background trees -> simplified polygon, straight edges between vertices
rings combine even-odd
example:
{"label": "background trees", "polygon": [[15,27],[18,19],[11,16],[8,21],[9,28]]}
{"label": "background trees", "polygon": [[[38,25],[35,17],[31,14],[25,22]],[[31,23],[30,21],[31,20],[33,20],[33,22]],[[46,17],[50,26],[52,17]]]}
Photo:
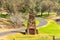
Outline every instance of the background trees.
{"label": "background trees", "polygon": [[[0,10],[1,8],[5,10],[7,10],[5,11],[9,14],[7,15],[10,15],[10,20],[15,24],[13,25],[19,25],[23,23],[25,19],[26,21],[28,19],[27,15],[28,17],[28,14],[31,10],[32,8],[36,15],[38,12],[41,12],[41,17],[45,11],[48,12],[48,16],[51,11],[56,12],[59,16],[60,12],[59,13],[60,9],[60,1],[58,0],[0,0],[0,8],[1,6]],[[18,21],[17,22],[17,20],[18,20]],[[23,20],[23,21],[22,22],[22,20]],[[18,24],[18,23],[19,23],[20,24]]]}
{"label": "background trees", "polygon": [[23,20],[22,16],[20,12],[22,12],[18,10],[18,7],[21,8],[20,5],[23,4],[23,0],[20,0],[20,3],[19,0],[6,0],[5,3],[4,9],[8,12],[8,15],[10,15],[10,19],[13,23],[13,26],[17,27],[15,26],[20,27],[23,25],[24,19]]}
{"label": "background trees", "polygon": [[43,12],[47,11],[48,13],[49,16],[49,11],[50,13],[54,4],[52,1],[48,0],[45,0],[41,2],[41,16]]}

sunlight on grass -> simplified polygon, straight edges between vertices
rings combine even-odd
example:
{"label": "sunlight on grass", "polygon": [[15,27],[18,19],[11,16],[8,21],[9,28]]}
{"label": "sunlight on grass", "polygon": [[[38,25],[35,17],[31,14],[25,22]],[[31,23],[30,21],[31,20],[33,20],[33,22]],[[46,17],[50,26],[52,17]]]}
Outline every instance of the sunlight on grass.
{"label": "sunlight on grass", "polygon": [[48,16],[48,13],[49,12],[44,12],[42,16],[41,15],[41,13],[39,13],[35,16],[37,17],[47,17],[52,16],[57,14],[53,12],[52,13],[51,11]]}
{"label": "sunlight on grass", "polygon": [[[18,34],[10,35],[10,36],[8,36],[10,40],[52,40],[52,36],[56,36],[56,37],[59,37],[60,36],[60,25],[57,24],[55,21],[52,20],[49,20],[49,23],[47,25],[43,26],[38,29],[39,34],[38,35],[23,35],[23,34],[17,33]],[[43,34],[47,34],[47,35],[43,35]],[[50,35],[48,36],[48,35]],[[41,34],[42,34],[42,35]],[[43,35],[43,36],[42,35]]]}
{"label": "sunlight on grass", "polygon": [[13,35],[9,35],[8,38],[11,40],[52,40],[52,38],[48,35],[49,36],[45,35],[46,36],[41,35],[37,34],[39,35],[23,35],[19,33]]}
{"label": "sunlight on grass", "polygon": [[46,26],[47,27],[42,27],[38,29],[39,31],[39,33],[52,35],[59,36],[60,36],[60,25],[58,25],[55,21],[51,20],[50,21]]}

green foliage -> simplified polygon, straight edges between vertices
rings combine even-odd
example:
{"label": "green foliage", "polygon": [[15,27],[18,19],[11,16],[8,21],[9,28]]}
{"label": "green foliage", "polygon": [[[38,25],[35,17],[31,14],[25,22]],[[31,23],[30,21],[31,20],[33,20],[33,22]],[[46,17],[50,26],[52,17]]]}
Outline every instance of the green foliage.
{"label": "green foliage", "polygon": [[11,17],[7,14],[0,14],[0,17],[4,18],[8,18]]}
{"label": "green foliage", "polygon": [[[58,4],[60,4],[59,2],[60,2],[59,0],[7,0],[4,2],[4,0],[2,0],[0,1],[0,5],[2,5],[6,7],[8,11],[12,12],[13,10],[12,9],[13,7],[11,7],[13,4],[16,5],[17,9],[19,12],[23,12],[24,13],[24,12],[27,12],[30,11],[30,9],[34,9],[34,11],[39,12],[41,11],[41,12],[47,11],[50,8],[51,10],[53,10],[53,7],[54,9],[56,8],[55,6]],[[1,4],[2,1],[3,3]],[[55,7],[55,8],[54,7]],[[59,7],[58,7],[59,8]],[[6,9],[5,10],[6,10]]]}
{"label": "green foliage", "polygon": [[13,11],[12,7],[11,9],[11,4],[10,6],[7,2],[6,7],[7,12],[12,13]]}

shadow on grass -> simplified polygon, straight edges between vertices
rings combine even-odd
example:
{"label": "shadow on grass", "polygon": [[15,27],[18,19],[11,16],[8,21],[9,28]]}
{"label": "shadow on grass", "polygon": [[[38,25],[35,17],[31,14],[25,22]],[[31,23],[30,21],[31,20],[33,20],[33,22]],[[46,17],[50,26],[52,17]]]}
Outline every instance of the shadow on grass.
{"label": "shadow on grass", "polygon": [[23,32],[18,32],[25,35],[27,33]]}
{"label": "shadow on grass", "polygon": [[11,17],[7,14],[0,14],[0,17],[3,18],[8,18]]}

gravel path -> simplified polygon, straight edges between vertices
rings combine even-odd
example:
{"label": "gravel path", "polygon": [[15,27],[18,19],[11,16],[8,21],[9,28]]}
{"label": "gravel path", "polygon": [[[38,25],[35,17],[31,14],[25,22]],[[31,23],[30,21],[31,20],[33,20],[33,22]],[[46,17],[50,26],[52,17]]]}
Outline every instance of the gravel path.
{"label": "gravel path", "polygon": [[[21,32],[25,32],[25,29],[27,28],[21,28],[17,30],[8,31],[0,33],[0,36],[4,36],[4,35],[16,33]],[[38,27],[46,25],[48,22],[48,21],[41,18],[37,18],[35,19],[39,20],[40,23],[35,27],[39,28]]]}
{"label": "gravel path", "polygon": [[48,22],[48,21],[41,18],[37,18],[35,19],[39,20],[40,23],[37,25],[37,28],[41,26],[43,26],[47,24]]}

